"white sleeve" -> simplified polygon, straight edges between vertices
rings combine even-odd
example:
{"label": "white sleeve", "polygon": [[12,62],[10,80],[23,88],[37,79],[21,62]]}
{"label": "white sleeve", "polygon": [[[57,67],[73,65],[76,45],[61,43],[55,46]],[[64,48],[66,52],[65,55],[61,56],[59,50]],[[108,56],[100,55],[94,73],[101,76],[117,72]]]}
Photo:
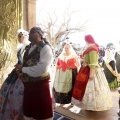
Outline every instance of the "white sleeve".
{"label": "white sleeve", "polygon": [[50,47],[51,46],[45,45],[42,49],[40,53],[40,58],[38,63],[37,64],[37,65],[30,67],[24,67],[22,68],[22,72],[27,74],[32,77],[38,77],[47,72],[48,72],[48,70],[51,64],[53,59],[53,55],[52,50]]}

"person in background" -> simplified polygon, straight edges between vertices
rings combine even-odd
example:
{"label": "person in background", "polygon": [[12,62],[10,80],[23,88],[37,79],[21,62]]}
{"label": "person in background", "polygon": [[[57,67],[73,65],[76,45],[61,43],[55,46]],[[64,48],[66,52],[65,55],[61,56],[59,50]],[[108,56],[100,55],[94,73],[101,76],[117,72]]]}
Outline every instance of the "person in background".
{"label": "person in background", "polygon": [[44,35],[44,33],[40,27],[35,26],[30,29],[29,38],[29,39],[31,43],[27,48],[23,58],[23,64],[21,65],[16,65],[16,69],[18,69],[21,73],[20,79],[21,79],[24,85],[24,96],[23,103],[24,119],[27,120],[35,119],[36,120],[53,120],[53,119],[52,98],[50,86],[50,75],[48,71],[53,59],[53,53],[50,45],[47,40],[43,37]]}
{"label": "person in background", "polygon": [[105,47],[100,47],[100,48],[99,56],[98,63],[101,65],[103,61],[103,57],[105,56]]}
{"label": "person in background", "polygon": [[115,53],[115,47],[113,43],[108,43],[106,47],[105,56],[104,55],[102,66],[103,66],[105,75],[109,85],[110,89],[113,90],[119,87],[120,86],[117,80],[118,80],[119,76],[117,72],[116,66]]}
{"label": "person in background", "polygon": [[117,47],[115,55],[116,65],[117,72],[120,74],[120,41]]}
{"label": "person in background", "polygon": [[[112,99],[110,90],[106,78],[102,69],[98,63],[99,51],[99,45],[95,42],[93,37],[90,35],[86,35],[85,38],[86,45],[87,45],[85,50],[83,54],[84,57],[82,66],[81,67],[76,78],[75,84],[73,89],[72,102],[72,103],[81,108],[85,110],[98,111],[102,111],[110,109],[112,106]],[[88,69],[83,69],[86,68]],[[85,73],[87,74],[82,74]]]}
{"label": "person in background", "polygon": [[71,100],[73,88],[77,73],[77,72],[79,69],[80,65],[77,54],[75,52],[72,47],[69,43],[66,43],[61,54],[58,57],[56,67],[56,71],[55,78],[53,84],[53,93],[55,100],[55,102],[61,104],[59,105],[65,108],[68,109],[71,107]]}
{"label": "person in background", "polygon": [[[8,76],[4,82],[0,90],[0,120],[23,120],[24,118],[23,113],[23,109],[22,105],[23,101],[23,95],[24,87],[22,82],[19,78],[19,72],[14,69],[13,69],[11,73]],[[19,44],[18,45],[18,49],[17,56],[18,60],[17,64],[22,64],[23,62],[23,55],[25,51],[26,46],[30,43],[28,40],[29,34],[28,36],[28,32],[22,29],[19,29],[18,32],[18,40]]]}

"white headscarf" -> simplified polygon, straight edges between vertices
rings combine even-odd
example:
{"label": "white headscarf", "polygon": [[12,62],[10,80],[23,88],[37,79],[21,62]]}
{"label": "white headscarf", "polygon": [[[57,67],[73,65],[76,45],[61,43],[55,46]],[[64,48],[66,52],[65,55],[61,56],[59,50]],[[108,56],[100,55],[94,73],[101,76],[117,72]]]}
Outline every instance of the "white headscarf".
{"label": "white headscarf", "polygon": [[22,49],[24,49],[28,44],[29,46],[30,42],[28,39],[29,39],[29,33],[23,29],[19,29],[17,32],[19,33],[17,34],[22,33],[23,37],[24,35],[24,39],[23,43],[18,43],[17,50]]}
{"label": "white headscarf", "polygon": [[115,59],[115,55],[114,51],[110,50],[107,50],[104,52],[108,51],[109,53],[109,55],[106,55],[106,52],[104,58],[103,56],[104,61],[108,63],[113,60],[116,61]]}
{"label": "white headscarf", "polygon": [[[22,29],[20,29],[18,30],[18,34],[21,33],[23,35],[24,38],[23,43],[18,43],[18,46],[17,46],[17,53],[19,51],[19,55],[18,55],[18,61],[21,61],[22,62],[23,61],[23,55],[24,55],[25,49],[26,46],[30,44],[30,41],[28,39],[29,38],[29,35],[28,32]],[[20,50],[20,51],[19,50]]]}
{"label": "white headscarf", "polygon": [[[66,43],[64,46],[62,51],[58,58],[61,58],[59,59],[64,60],[64,59],[65,55],[64,57],[65,50],[65,46],[68,45],[70,46],[70,56],[68,56],[68,59],[70,58],[74,58],[72,57],[76,58],[77,56],[76,52],[75,51],[71,45],[72,44]],[[67,59],[65,60],[66,62],[67,60]]]}

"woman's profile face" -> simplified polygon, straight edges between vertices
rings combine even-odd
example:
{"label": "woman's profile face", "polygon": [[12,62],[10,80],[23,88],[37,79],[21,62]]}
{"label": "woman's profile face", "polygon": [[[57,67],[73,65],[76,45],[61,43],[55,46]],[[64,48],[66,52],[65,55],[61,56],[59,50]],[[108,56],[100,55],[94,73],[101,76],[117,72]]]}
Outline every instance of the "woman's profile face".
{"label": "woman's profile face", "polygon": [[89,44],[86,40],[85,43],[86,41],[86,46],[89,46],[90,42]]}
{"label": "woman's profile face", "polygon": [[22,33],[19,33],[18,36],[18,41],[19,43],[23,43],[24,39],[24,37]]}
{"label": "woman's profile face", "polygon": [[106,49],[105,54],[107,57],[110,56],[110,52],[111,51],[107,50]]}
{"label": "woman's profile face", "polygon": [[64,46],[66,47],[63,49],[65,49],[65,53],[70,53],[70,46],[68,44]]}

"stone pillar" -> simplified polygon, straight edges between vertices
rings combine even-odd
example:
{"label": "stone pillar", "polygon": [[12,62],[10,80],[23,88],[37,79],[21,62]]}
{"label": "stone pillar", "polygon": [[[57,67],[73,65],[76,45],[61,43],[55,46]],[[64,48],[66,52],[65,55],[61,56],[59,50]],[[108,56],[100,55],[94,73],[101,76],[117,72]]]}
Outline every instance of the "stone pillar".
{"label": "stone pillar", "polygon": [[27,0],[23,0],[23,29],[28,30],[28,18],[27,15],[28,17],[27,13],[28,15],[28,11],[27,8],[28,10]]}
{"label": "stone pillar", "polygon": [[31,27],[36,26],[36,0],[24,0],[23,3],[23,28],[28,31],[29,31]]}

